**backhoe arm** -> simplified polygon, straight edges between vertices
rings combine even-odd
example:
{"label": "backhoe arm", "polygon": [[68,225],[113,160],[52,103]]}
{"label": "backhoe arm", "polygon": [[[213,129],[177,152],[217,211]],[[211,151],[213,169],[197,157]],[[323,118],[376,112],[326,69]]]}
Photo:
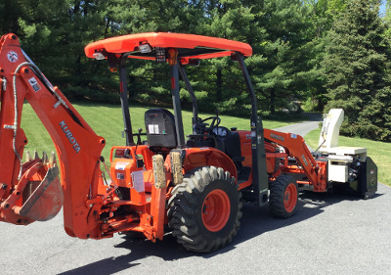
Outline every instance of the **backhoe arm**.
{"label": "backhoe arm", "polygon": [[[27,140],[20,126],[23,106],[25,99],[30,104],[49,133],[54,143],[59,160],[60,180],[63,192],[63,198],[64,226],[67,233],[72,236],[82,238],[102,238],[99,220],[98,202],[105,198],[106,189],[103,183],[99,163],[101,153],[106,141],[101,137],[96,135],[86,122],[69,102],[57,87],[53,87],[46,78],[22,50],[15,34],[8,34],[1,37],[0,44],[0,81],[1,99],[0,122],[0,220],[17,224],[27,224],[37,220],[45,220],[56,214],[62,201],[61,187],[57,191],[55,185],[57,180],[54,159],[49,160],[44,154],[42,159],[28,157],[26,163],[22,164],[23,151]],[[58,208],[48,214],[43,212],[49,208]]]}

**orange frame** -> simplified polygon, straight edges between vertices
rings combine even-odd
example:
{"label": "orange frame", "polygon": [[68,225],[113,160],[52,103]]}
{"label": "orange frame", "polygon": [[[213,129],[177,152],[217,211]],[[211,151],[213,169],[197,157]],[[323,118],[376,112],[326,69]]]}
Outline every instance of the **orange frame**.
{"label": "orange frame", "polygon": [[152,47],[189,49],[202,48],[212,49],[217,52],[195,55],[179,56],[182,64],[186,64],[192,59],[207,59],[226,56],[231,56],[233,53],[238,52],[247,57],[252,55],[252,47],[246,43],[219,38],[192,34],[171,33],[157,32],[151,32],[149,33],[130,34],[106,39],[93,42],[87,45],[84,50],[87,57],[94,58],[94,53],[101,53],[107,57],[107,53],[117,54],[130,53],[134,53],[128,57],[131,58],[149,60],[154,60],[157,58],[144,55],[139,52],[139,46],[143,44],[148,44]]}

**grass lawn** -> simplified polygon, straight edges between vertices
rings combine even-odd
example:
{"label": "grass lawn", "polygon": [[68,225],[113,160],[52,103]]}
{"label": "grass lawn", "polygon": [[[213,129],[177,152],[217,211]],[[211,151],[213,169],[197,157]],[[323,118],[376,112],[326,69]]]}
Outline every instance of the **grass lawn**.
{"label": "grass lawn", "polygon": [[[391,143],[373,141],[371,140],[359,138],[352,138],[341,136],[339,138],[339,146],[363,147],[367,148],[368,155],[373,159],[376,164],[378,168],[378,178],[379,182],[386,184],[391,186],[391,175],[387,171],[391,170]],[[320,129],[309,132],[305,137],[306,142],[314,149],[318,147],[318,142],[320,131]]]}
{"label": "grass lawn", "polygon": [[[122,138],[123,125],[122,114],[120,106],[110,105],[86,104],[73,104],[75,107],[96,133],[106,139],[106,145],[103,151],[103,156],[108,159],[111,146],[116,145],[125,145],[125,138]],[[29,104],[24,104],[21,127],[24,129],[28,142],[25,150],[35,151],[35,149],[41,154],[42,151],[51,152],[54,148],[51,139],[46,130],[34,112]],[[249,119],[221,115],[221,125],[228,128],[233,127],[245,130],[250,128],[250,124]],[[132,126],[135,132],[138,128],[142,128],[145,133],[144,118],[144,114],[148,107],[130,107]],[[185,134],[191,134],[191,121],[192,113],[184,110],[183,115]],[[286,122],[268,120],[264,121],[264,128],[275,128],[284,126],[290,124]],[[205,114],[201,114],[202,119],[211,115]]]}

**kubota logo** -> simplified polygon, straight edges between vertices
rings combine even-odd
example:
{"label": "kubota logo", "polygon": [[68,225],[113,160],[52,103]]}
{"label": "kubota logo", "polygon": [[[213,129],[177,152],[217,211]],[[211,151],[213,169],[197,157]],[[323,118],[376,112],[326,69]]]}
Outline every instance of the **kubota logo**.
{"label": "kubota logo", "polygon": [[59,124],[66,136],[71,144],[73,148],[76,152],[77,153],[81,150],[80,146],[74,137],[72,133],[68,128],[68,125],[63,121],[62,120]]}
{"label": "kubota logo", "polygon": [[7,54],[7,56],[8,60],[12,63],[14,63],[18,60],[18,56],[16,52],[14,51],[9,51]]}

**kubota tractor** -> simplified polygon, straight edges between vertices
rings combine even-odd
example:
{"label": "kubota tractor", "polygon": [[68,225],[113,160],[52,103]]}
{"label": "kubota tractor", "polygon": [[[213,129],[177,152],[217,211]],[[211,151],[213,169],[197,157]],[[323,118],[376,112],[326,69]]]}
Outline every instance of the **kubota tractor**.
{"label": "kubota tractor", "polygon": [[[110,157],[110,179],[106,180],[100,168],[104,158],[100,155],[106,140],[96,135],[58,88],[53,86],[39,69],[21,48],[17,36],[13,34],[3,35],[0,41],[0,82],[1,92],[0,135],[0,221],[23,225],[53,217],[63,207],[65,232],[72,237],[98,239],[110,237],[119,232],[141,232],[150,240],[162,239],[165,233],[171,232],[186,249],[197,252],[208,252],[222,247],[231,241],[238,231],[242,214],[242,201],[256,202],[259,206],[267,205],[275,216],[285,218],[295,213],[300,190],[325,192],[336,185],[347,185],[361,195],[369,196],[377,190],[377,168],[365,152],[352,150],[341,154],[328,150],[312,155],[301,136],[263,129],[261,118],[258,113],[256,96],[244,60],[253,53],[249,44],[224,39],[187,34],[167,33],[139,33],[101,40],[85,46],[85,56],[99,60],[107,60],[112,71],[118,70],[120,75],[120,93],[127,145],[112,147]],[[216,58],[228,56],[239,64],[251,99],[250,132],[225,127],[219,115],[204,118],[199,117],[196,98],[186,74],[186,66],[199,63],[202,59]],[[165,63],[169,66],[174,114],[165,109],[150,109],[145,114],[145,131],[133,132],[129,113],[126,63],[133,58]],[[26,154],[26,162],[21,162],[27,140],[20,126],[23,105],[25,100],[30,103],[52,138],[57,152],[58,167],[53,153],[49,158],[45,153],[42,158]],[[186,137],[183,128],[179,90],[179,79],[183,80],[192,100],[193,107],[192,134]]]}

